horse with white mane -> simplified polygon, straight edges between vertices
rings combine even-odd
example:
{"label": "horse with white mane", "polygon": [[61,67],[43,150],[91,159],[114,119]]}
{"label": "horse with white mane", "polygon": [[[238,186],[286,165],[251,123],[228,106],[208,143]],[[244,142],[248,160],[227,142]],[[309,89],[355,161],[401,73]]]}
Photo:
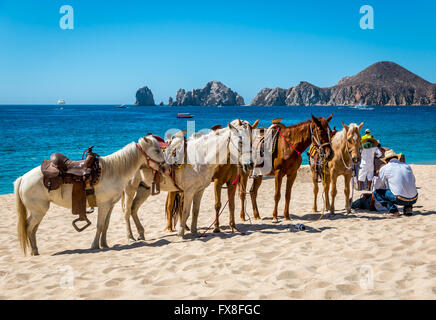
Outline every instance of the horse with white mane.
{"label": "horse with white mane", "polygon": [[[220,129],[201,135],[194,135],[189,138],[186,145],[186,164],[175,170],[175,178],[177,188],[171,178],[165,176],[161,184],[161,190],[168,191],[183,191],[183,212],[179,227],[178,236],[184,236],[186,221],[192,209],[191,233],[197,236],[197,223],[201,200],[204,190],[211,182],[215,169],[221,164],[226,164],[230,156],[230,163],[240,164],[245,171],[251,169],[253,164],[251,154],[252,130],[256,128],[258,120],[252,127],[249,122],[237,119],[229,123],[228,127]],[[133,238],[131,232],[129,218],[131,213],[142,240],[144,230],[137,217],[137,211],[139,207],[147,198],[149,194],[144,188],[139,187],[139,177],[137,174],[133,179],[124,193],[125,203],[124,207],[129,240]],[[140,168],[141,179],[146,185],[150,186],[152,175],[148,168]],[[179,142],[171,142],[171,146],[176,148],[183,139],[182,135]]]}
{"label": "horse with white mane", "polygon": [[[146,165],[156,171],[167,171],[163,153],[158,144],[157,140],[151,136],[139,138],[138,143],[132,142],[120,150],[108,156],[100,157],[101,174],[99,182],[94,187],[98,211],[97,230],[91,248],[95,249],[108,247],[106,236],[112,210],[115,204],[121,197],[124,189],[130,179],[141,166]],[[39,165],[14,181],[14,190],[16,201],[16,208],[18,215],[18,233],[20,243],[25,254],[30,243],[31,255],[39,255],[36,241],[36,233],[39,225],[49,208],[51,202],[66,208],[72,208],[72,184],[65,184],[56,190],[48,191],[43,182],[43,175]]]}

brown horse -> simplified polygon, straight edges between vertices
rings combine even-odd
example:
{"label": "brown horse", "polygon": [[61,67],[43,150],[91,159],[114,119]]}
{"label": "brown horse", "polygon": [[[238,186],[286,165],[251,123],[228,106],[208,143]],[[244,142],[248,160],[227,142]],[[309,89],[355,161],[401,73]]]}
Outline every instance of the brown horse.
{"label": "brown horse", "polygon": [[[312,115],[312,119],[298,124],[287,127],[282,124],[277,125],[280,131],[277,143],[277,149],[273,154],[273,169],[267,176],[275,176],[275,194],[274,196],[275,204],[273,212],[273,221],[278,223],[277,214],[277,210],[281,195],[281,186],[283,177],[287,176],[284,214],[285,220],[290,220],[289,209],[292,187],[302,160],[301,154],[313,143],[321,148],[328,158],[332,156],[332,150],[330,140],[330,131],[329,123],[332,118],[333,113],[326,119],[322,117],[317,118]],[[254,218],[260,219],[259,211],[257,205],[256,199],[258,190],[262,182],[262,176],[255,176],[250,190],[250,194],[252,202]]]}
{"label": "brown horse", "polygon": [[[335,199],[337,192],[337,186],[336,188],[337,179],[340,175],[344,176],[345,187],[344,191],[346,202],[345,206],[347,213],[351,213],[351,207],[349,199],[350,189],[350,183],[353,171],[353,166],[359,163],[360,159],[361,138],[360,131],[364,123],[363,122],[359,125],[353,123],[346,125],[342,122],[343,129],[335,134],[332,140],[332,147],[334,155],[332,159],[328,163],[326,168],[321,170],[322,176],[324,173],[323,184],[325,196],[325,209],[330,210],[330,214],[334,214],[335,208]],[[318,186],[317,175],[315,171],[315,166],[311,163],[312,178],[314,186],[313,190],[314,196],[313,211],[316,212],[317,208],[317,200]],[[330,186],[331,183],[331,202],[330,204],[328,194]]]}

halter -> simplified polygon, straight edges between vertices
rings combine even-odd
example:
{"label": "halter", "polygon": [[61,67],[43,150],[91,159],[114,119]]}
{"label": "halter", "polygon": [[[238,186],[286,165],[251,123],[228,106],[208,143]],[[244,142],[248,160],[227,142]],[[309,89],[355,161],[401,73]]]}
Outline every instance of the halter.
{"label": "halter", "polygon": [[[161,169],[165,162],[166,161],[160,162],[158,162],[151,158],[142,148],[139,143],[136,143],[136,146],[145,157],[147,161],[146,165],[148,169],[152,170],[153,174],[152,189],[152,195],[156,195],[160,193],[160,183],[159,185],[160,177],[160,173]],[[156,170],[150,166],[150,161],[158,165],[158,169]],[[156,188],[157,185],[157,190]]]}
{"label": "halter", "polygon": [[[344,135],[345,139],[345,144],[346,152],[347,152],[351,162],[352,162],[352,159],[351,154],[356,148],[356,146],[350,149],[348,145],[347,132],[349,130],[347,130]],[[347,166],[347,164],[346,164],[343,156],[343,152],[341,150],[341,158],[345,168],[347,169],[345,170],[349,170],[353,168],[353,163],[350,164],[352,165]]]}

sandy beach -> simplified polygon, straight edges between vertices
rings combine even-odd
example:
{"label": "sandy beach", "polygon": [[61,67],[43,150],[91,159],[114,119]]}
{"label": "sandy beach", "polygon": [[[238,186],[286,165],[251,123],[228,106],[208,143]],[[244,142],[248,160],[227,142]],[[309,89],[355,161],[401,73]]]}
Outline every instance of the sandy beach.
{"label": "sandy beach", "polygon": [[[237,228],[246,234],[231,233],[227,227],[228,209],[221,216],[222,233],[214,234],[209,230],[206,238],[180,239],[173,233],[165,233],[164,207],[166,192],[150,198],[140,210],[140,218],[145,228],[146,242],[127,242],[123,213],[119,202],[115,207],[108,233],[110,249],[94,251],[89,249],[95,232],[96,213],[90,215],[93,225],[79,235],[71,225],[72,217],[70,210],[53,205],[40,225],[37,235],[40,257],[24,257],[19,247],[16,230],[16,217],[13,194],[0,196],[0,299],[436,299],[436,293],[436,166],[412,165],[419,190],[419,199],[414,209],[416,215],[409,217],[389,218],[382,214],[354,210],[351,215],[344,215],[343,179],[340,178],[337,202],[338,215],[332,218],[327,217],[315,222],[319,215],[312,213],[312,184],[307,166],[301,168],[292,192],[291,207],[292,222],[282,220],[283,198],[279,210],[280,224],[272,223],[274,181],[270,179],[263,181],[258,200],[262,220],[242,223],[239,217],[240,204],[238,199],[236,215]],[[214,198],[210,186],[204,194],[198,223],[201,234],[214,220]],[[290,224],[304,223],[307,231],[290,232]],[[247,200],[248,213],[252,219],[251,202]],[[317,202],[322,209],[320,194]],[[224,190],[223,203],[227,199]],[[355,192],[354,198],[358,198],[359,192]]]}

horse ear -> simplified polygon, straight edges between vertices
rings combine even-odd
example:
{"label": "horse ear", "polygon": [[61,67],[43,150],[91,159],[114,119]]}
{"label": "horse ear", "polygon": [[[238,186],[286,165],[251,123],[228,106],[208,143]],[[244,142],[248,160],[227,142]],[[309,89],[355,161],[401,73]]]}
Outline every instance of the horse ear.
{"label": "horse ear", "polygon": [[256,120],[252,126],[252,129],[254,129],[258,126],[259,120],[260,119]]}
{"label": "horse ear", "polygon": [[359,126],[359,132],[361,130],[364,124],[364,122],[362,122]]}
{"label": "horse ear", "polygon": [[146,144],[150,143],[150,141],[147,136],[144,136],[143,139],[145,143]]}
{"label": "horse ear", "polygon": [[344,127],[347,132],[349,128],[349,127],[341,121],[342,126]]}
{"label": "horse ear", "polygon": [[327,122],[330,122],[333,116],[333,113],[331,113],[331,115],[327,118]]}
{"label": "horse ear", "polygon": [[240,119],[238,119],[238,125],[241,126],[242,126],[242,123]]}
{"label": "horse ear", "polygon": [[313,122],[315,122],[316,125],[320,127],[322,126],[318,118],[314,117],[311,113],[311,115]]}
{"label": "horse ear", "polygon": [[238,130],[230,123],[228,123],[228,125],[229,129],[234,130]]}

